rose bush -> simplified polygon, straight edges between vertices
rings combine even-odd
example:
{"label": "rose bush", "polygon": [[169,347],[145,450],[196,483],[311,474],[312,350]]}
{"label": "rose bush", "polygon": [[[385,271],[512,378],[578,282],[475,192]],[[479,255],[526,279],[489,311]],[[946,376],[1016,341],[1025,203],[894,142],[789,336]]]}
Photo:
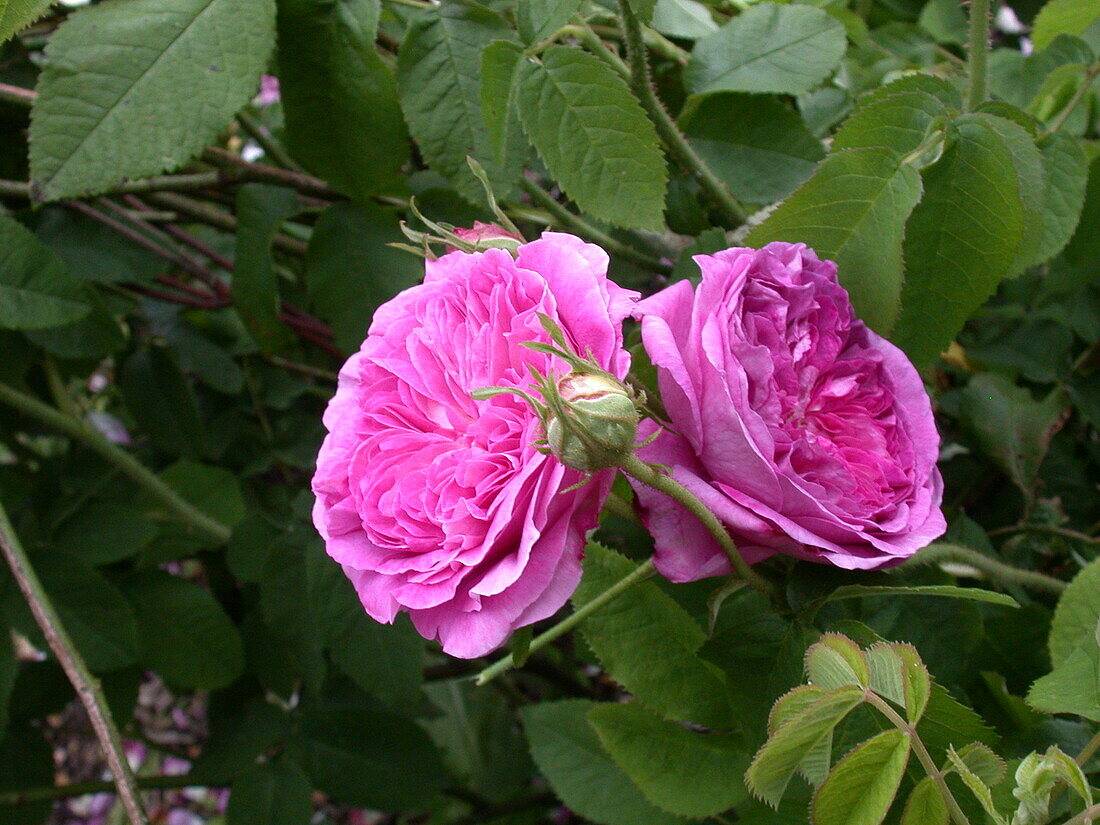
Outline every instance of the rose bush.
{"label": "rose bush", "polygon": [[[918,373],[902,353],[854,317],[847,293],[837,282],[835,263],[820,260],[803,244],[772,243],[760,250],[737,248],[695,258],[703,273],[699,288],[682,281],[638,304],[644,346],[658,370],[660,392],[672,426],[638,454],[645,460],[670,467],[674,478],[698,496],[731,531],[749,562],[780,552],[853,570],[894,565],[943,533],[942,481],[936,466],[939,441],[929,402]],[[656,567],[672,581],[688,581],[729,572],[728,560],[700,522],[673,500],[643,485],[635,485],[646,523],[656,539]],[[657,425],[647,421],[640,435],[652,434]]]}
{"label": "rose bush", "polygon": [[594,527],[614,474],[607,470],[577,489],[566,490],[585,477],[534,447],[543,434],[537,414],[524,399],[508,394],[474,401],[471,391],[489,386],[532,388],[531,366],[545,373],[567,371],[553,356],[533,351],[522,344],[550,339],[538,320],[541,312],[556,321],[577,351],[590,351],[601,367],[622,378],[630,367],[622,344],[621,322],[633,310],[635,295],[606,280],[607,255],[600,249],[566,234],[551,233],[519,248],[515,259],[502,249],[476,253],[453,252],[427,264],[424,283],[403,292],[376,312],[366,342],[341,370],[338,390],[323,418],[329,432],[320,451],[313,486],[317,499],[313,517],[333,559],[342,564],[370,616],[390,623],[398,612],[407,610],[421,635],[439,639],[447,653],[470,659],[498,647],[514,629],[554,614],[577,586],[586,531]]}

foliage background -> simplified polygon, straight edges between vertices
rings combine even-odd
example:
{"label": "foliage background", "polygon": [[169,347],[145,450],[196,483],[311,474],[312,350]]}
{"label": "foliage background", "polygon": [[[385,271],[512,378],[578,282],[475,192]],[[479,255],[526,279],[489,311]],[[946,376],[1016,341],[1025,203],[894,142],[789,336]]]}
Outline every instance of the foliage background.
{"label": "foliage background", "polygon": [[[47,596],[99,684],[148,787],[230,788],[204,815],[233,824],[363,820],[362,808],[399,822],[666,825],[715,816],[744,823],[805,822],[809,786],[796,779],[778,814],[750,797],[742,780],[775,698],[802,681],[802,654],[824,629],[913,643],[937,683],[938,749],[981,740],[1010,760],[1055,744],[1074,756],[1095,748],[1100,702],[1097,656],[1086,635],[1046,645],[1061,583],[1083,575],[1072,611],[1095,624],[1100,516],[1100,162],[1097,151],[1100,8],[1089,0],[1024,1],[998,8],[987,55],[983,0],[817,0],[806,2],[509,0],[107,0],[72,10],[35,0],[0,0],[0,297],[0,498]],[[376,306],[420,278],[421,262],[398,248],[401,219],[422,227],[412,210],[460,226],[493,217],[467,156],[480,162],[501,205],[530,237],[553,225],[602,244],[619,283],[648,292],[697,272],[689,256],[739,243],[803,241],[834,260],[862,318],[903,347],[926,374],[941,425],[950,532],[925,564],[865,577],[777,559],[787,598],[779,608],[748,592],[712,600],[717,583],[640,585],[523,668],[480,688],[469,678],[487,663],[446,660],[402,621],[388,628],[370,622],[310,525],[308,483],[336,368],[359,344]],[[97,760],[74,775],[60,731],[75,712],[78,741],[91,733],[18,588],[4,569],[0,581],[0,821],[68,821],[56,800],[110,787]],[[649,555],[646,535],[622,512],[606,517],[574,604],[583,605]],[[831,601],[840,586],[954,584],[1006,591],[1021,607],[929,596],[865,595]],[[834,760],[868,733],[859,714],[835,734]],[[187,735],[173,745],[163,735],[163,718],[183,713]],[[155,817],[196,801],[149,794]],[[1055,674],[1079,643],[1086,660]],[[897,822],[912,778],[887,819]],[[1023,699],[1042,677],[1048,692]]]}

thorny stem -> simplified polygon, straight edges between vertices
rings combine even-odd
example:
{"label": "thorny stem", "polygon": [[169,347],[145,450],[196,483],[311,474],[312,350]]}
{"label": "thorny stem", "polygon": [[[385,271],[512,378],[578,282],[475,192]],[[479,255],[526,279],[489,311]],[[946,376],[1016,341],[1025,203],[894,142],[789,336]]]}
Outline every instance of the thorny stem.
{"label": "thorny stem", "polygon": [[0,505],[0,547],[11,571],[50,647],[62,666],[87,712],[93,728],[103,750],[128,818],[132,825],[146,825],[149,821],[138,792],[134,777],[122,747],[121,738],[98,682],[91,674],[64,627],[46,592],[31,565],[1,503]]}
{"label": "thorny stem", "polygon": [[1063,593],[1067,585],[1061,580],[1035,571],[1025,570],[1008,565],[979,552],[963,546],[947,543],[933,543],[920,551],[902,566],[908,567],[954,561],[967,565],[1004,584],[1012,584],[1055,594]]}
{"label": "thorny stem", "polygon": [[990,0],[971,0],[969,30],[968,72],[969,76],[967,102],[967,109],[972,112],[987,98],[987,69],[990,33]]}
{"label": "thorny stem", "polygon": [[231,536],[231,529],[196,508],[131,455],[110,442],[97,430],[83,421],[69,417],[36,399],[0,382],[0,402],[16,409],[76,439],[95,451],[156,498],[174,515],[200,533],[220,543],[225,543]]}
{"label": "thorny stem", "polygon": [[628,0],[620,0],[628,56],[631,73],[631,86],[656,127],[659,135],[675,159],[696,177],[703,188],[737,226],[744,223],[749,214],[748,210],[732,195],[724,183],[720,180],[691,146],[657,96],[651,82],[641,26]]}
{"label": "thorny stem", "polygon": [[[647,561],[595,598],[549,629],[532,640],[528,649],[528,655],[544,647],[574,628],[592,614],[627,590],[651,576],[655,569],[652,560]],[[482,686],[500,675],[513,666],[513,657],[511,653],[481,671],[476,678],[476,685]]]}
{"label": "thorny stem", "polygon": [[623,462],[619,468],[627,475],[671,497],[681,504],[700,520],[719,544],[729,560],[736,576],[755,589],[769,596],[775,596],[775,588],[772,583],[758,574],[746,563],[728,531],[706,505],[688,489],[667,475],[660,472],[631,454]]}
{"label": "thorny stem", "polygon": [[915,725],[909,723],[903,718],[884,700],[871,691],[867,689],[864,693],[864,700],[881,712],[893,724],[899,729],[909,734],[911,746],[927,775],[933,780],[941,794],[953,820],[958,825],[969,825],[969,822],[946,783],[943,772],[939,770],[916,730]]}

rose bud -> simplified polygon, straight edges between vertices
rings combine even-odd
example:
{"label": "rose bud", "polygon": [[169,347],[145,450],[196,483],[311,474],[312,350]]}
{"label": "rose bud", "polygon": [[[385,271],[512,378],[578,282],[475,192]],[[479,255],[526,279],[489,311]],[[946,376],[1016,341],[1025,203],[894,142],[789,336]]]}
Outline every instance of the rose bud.
{"label": "rose bud", "polygon": [[587,472],[618,466],[634,449],[639,417],[632,393],[610,376],[571,372],[558,381],[556,388],[562,411],[551,418],[546,429],[546,437],[551,451],[564,465]]}

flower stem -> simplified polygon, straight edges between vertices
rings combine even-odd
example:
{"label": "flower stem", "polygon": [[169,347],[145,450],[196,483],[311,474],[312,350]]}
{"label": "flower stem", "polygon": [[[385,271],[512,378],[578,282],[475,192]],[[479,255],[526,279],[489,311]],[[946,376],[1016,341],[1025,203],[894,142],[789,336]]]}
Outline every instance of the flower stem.
{"label": "flower stem", "polygon": [[95,451],[155,497],[179,519],[201,533],[219,543],[225,543],[231,536],[231,529],[196,508],[130,454],[110,442],[97,430],[81,420],[67,416],[44,403],[0,382],[0,402],[16,409],[80,441]]}
{"label": "flower stem", "polygon": [[969,33],[968,70],[969,79],[968,84],[967,108],[970,112],[974,110],[987,98],[987,70],[990,30],[990,0],[972,0],[970,10]]}
{"label": "flower stem", "polygon": [[[592,614],[630,588],[650,577],[655,570],[652,560],[647,561],[595,598],[549,629],[532,640],[528,649],[528,655],[544,647],[575,627]],[[513,666],[513,656],[509,654],[500,660],[484,669],[477,675],[475,683],[479,686],[484,685]]]}
{"label": "flower stem", "polygon": [[46,592],[31,565],[1,503],[0,506],[0,547],[11,571],[50,647],[62,666],[86,710],[96,735],[103,749],[111,772],[131,825],[147,825],[148,817],[142,805],[132,772],[123,750],[119,733],[97,680],[93,677],[65,629]]}
{"label": "flower stem", "polygon": [[939,770],[916,730],[915,725],[910,724],[895,711],[887,702],[868,689],[863,698],[883,714],[893,724],[899,729],[909,734],[912,749],[929,777],[933,780],[939,790],[950,813],[952,820],[957,825],[969,825],[969,822],[946,783],[943,772]]}
{"label": "flower stem", "polygon": [[715,515],[692,492],[669,476],[659,472],[632,454],[625,459],[620,468],[627,475],[642,483],[670,496],[685,507],[700,520],[717,541],[728,558],[736,576],[754,588],[772,597],[776,596],[776,588],[772,583],[755,572],[744,560],[729,533]]}
{"label": "flower stem", "polygon": [[938,542],[930,545],[919,552],[903,565],[909,567],[948,561],[956,561],[969,566],[1004,584],[1012,584],[1059,595],[1066,589],[1066,582],[1035,571],[1025,570],[1005,564],[977,551],[958,545]]}
{"label": "flower stem", "polygon": [[627,0],[620,0],[629,64],[631,71],[631,85],[670,153],[683,167],[695,175],[702,187],[736,225],[744,223],[749,213],[740,203],[691,146],[657,96],[651,82],[642,29],[639,21]]}

